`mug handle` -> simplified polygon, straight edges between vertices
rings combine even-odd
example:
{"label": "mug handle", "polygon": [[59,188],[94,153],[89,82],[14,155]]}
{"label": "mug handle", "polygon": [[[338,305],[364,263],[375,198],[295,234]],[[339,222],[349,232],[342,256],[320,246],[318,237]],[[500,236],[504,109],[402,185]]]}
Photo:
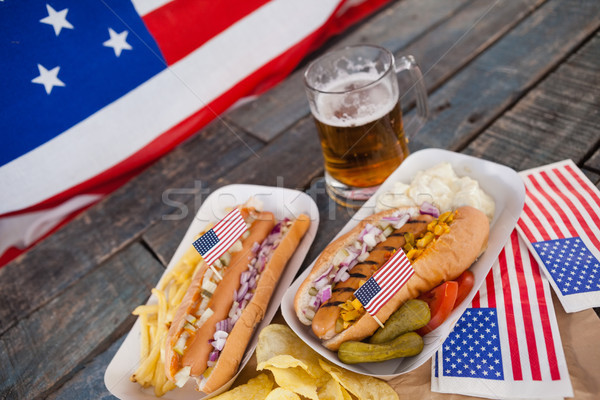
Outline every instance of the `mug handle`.
{"label": "mug handle", "polygon": [[416,106],[416,114],[411,118],[410,123],[405,125],[405,133],[407,138],[412,138],[424,125],[428,117],[429,112],[427,98],[427,92],[421,71],[414,58],[413,55],[403,56],[397,59],[397,65],[395,69],[396,74],[406,70],[414,82],[413,86],[410,89],[415,88]]}

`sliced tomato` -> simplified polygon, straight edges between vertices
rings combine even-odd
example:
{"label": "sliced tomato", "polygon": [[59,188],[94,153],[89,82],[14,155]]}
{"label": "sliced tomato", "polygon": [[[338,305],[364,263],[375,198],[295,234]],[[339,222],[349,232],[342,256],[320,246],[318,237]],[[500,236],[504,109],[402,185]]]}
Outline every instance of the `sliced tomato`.
{"label": "sliced tomato", "polygon": [[466,270],[455,280],[458,284],[458,291],[456,301],[453,308],[455,308],[468,296],[472,289],[474,285],[474,274],[470,270]]}
{"label": "sliced tomato", "polygon": [[449,281],[443,283],[430,291],[422,295],[418,298],[428,303],[431,313],[431,318],[428,324],[416,331],[416,332],[422,336],[432,331],[443,323],[452,311],[457,298],[458,288],[458,283],[454,281]]}

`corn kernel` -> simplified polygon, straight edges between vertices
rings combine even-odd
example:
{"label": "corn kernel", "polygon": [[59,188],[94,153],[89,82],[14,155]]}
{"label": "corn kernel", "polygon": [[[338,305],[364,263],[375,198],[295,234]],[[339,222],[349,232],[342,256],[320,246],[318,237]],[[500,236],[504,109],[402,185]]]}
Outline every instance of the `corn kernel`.
{"label": "corn kernel", "polygon": [[438,219],[441,222],[448,222],[448,218],[453,214],[449,211],[448,211],[441,214]]}
{"label": "corn kernel", "polygon": [[362,304],[359,299],[355,298],[351,303],[354,308],[354,309],[358,310],[362,308],[363,308]]}
{"label": "corn kernel", "polygon": [[422,238],[417,241],[417,247],[420,249],[422,249],[426,247],[434,238],[435,237],[433,233],[431,232],[427,232]]}
{"label": "corn kernel", "polygon": [[433,233],[437,236],[440,236],[444,231],[444,226],[446,226],[447,225],[438,224],[434,229]]}
{"label": "corn kernel", "polygon": [[433,231],[435,227],[438,223],[438,221],[436,220],[434,220],[429,223],[428,222],[427,229],[430,233],[431,232]]}

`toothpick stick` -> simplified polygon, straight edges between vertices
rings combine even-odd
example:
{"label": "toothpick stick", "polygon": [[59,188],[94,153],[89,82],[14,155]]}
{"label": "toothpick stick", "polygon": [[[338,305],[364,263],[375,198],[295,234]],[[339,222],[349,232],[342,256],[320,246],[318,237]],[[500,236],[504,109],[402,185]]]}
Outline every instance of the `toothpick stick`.
{"label": "toothpick stick", "polygon": [[372,315],[372,316],[382,329],[384,328],[384,326],[382,322],[378,319],[379,318],[375,316],[377,315]]}
{"label": "toothpick stick", "polygon": [[210,267],[213,272],[218,278],[219,282],[220,281],[223,279],[221,275],[219,273],[215,268],[213,265],[208,266]]}

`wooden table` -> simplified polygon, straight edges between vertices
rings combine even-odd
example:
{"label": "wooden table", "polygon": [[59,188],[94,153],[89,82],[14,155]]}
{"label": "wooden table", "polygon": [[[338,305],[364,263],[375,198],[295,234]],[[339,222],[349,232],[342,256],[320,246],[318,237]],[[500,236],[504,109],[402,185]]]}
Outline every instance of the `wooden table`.
{"label": "wooden table", "polygon": [[[0,270],[0,398],[113,398],[104,386],[103,372],[133,323],[132,309],[146,300],[207,193],[229,183],[277,185],[304,190],[316,198],[321,214],[321,227],[304,265],[308,265],[353,214],[329,200],[323,190],[323,161],[302,85],[302,67],[285,81],[257,99],[223,115],[102,202],[89,209],[26,254]],[[431,147],[443,148],[495,161],[520,171],[570,157],[596,185],[600,180],[600,1],[524,0],[496,1],[468,0],[397,0],[325,48],[365,42],[383,45],[398,55],[413,54],[420,63],[430,95],[431,117],[419,135],[410,142],[411,151]],[[173,206],[175,201],[185,205],[185,210]]]}

